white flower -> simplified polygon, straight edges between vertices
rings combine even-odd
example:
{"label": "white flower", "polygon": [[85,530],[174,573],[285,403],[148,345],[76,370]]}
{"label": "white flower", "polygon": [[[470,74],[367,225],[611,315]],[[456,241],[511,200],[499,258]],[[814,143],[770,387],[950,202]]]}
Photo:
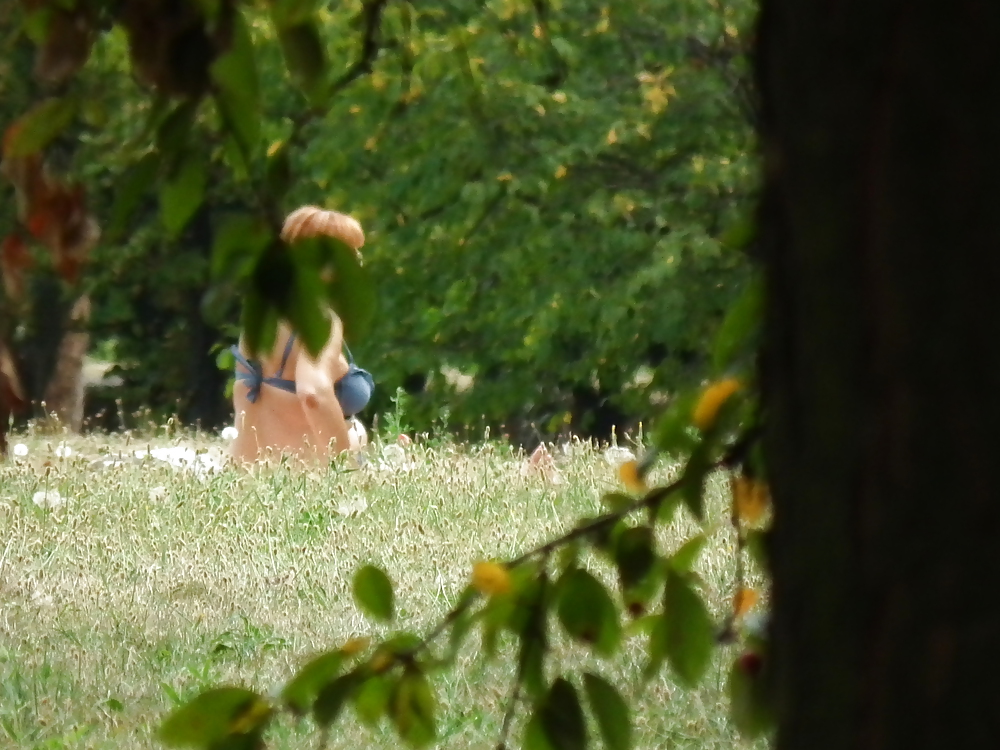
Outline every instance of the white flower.
{"label": "white flower", "polygon": [[35,505],[39,507],[53,509],[61,507],[66,501],[57,490],[45,490],[34,493],[32,500]]}
{"label": "white flower", "polygon": [[73,450],[63,442],[59,444],[56,448],[55,452],[57,457],[62,458],[67,458],[73,455]]}
{"label": "white flower", "polygon": [[367,509],[368,505],[366,499],[362,496],[357,496],[352,499],[345,499],[336,507],[336,512],[343,516],[355,516]]}
{"label": "white flower", "polygon": [[230,441],[236,439],[238,435],[238,431],[235,427],[231,426],[226,426],[221,432],[221,436],[224,440],[228,440]]}
{"label": "white flower", "polygon": [[19,443],[13,446],[13,453],[15,456],[22,457],[28,455],[29,450],[27,446],[23,443]]}
{"label": "white flower", "polygon": [[49,607],[53,606],[54,601],[52,596],[45,594],[40,590],[36,589],[32,594],[30,600],[33,605],[39,607]]}
{"label": "white flower", "polygon": [[406,455],[405,451],[401,446],[393,444],[388,444],[383,447],[381,453],[382,458],[387,464],[394,465],[402,465],[406,460]]}
{"label": "white flower", "polygon": [[627,462],[636,460],[636,457],[632,451],[626,448],[617,446],[611,446],[604,451],[603,456],[604,460],[610,465],[616,468]]}
{"label": "white flower", "polygon": [[150,502],[157,502],[167,498],[167,489],[163,486],[157,486],[150,490],[148,495]]}

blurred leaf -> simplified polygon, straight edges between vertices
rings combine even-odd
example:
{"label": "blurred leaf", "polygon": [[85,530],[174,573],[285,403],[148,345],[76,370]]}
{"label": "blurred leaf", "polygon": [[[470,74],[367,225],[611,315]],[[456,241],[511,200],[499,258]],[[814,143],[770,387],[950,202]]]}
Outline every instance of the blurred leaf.
{"label": "blurred leaf", "polygon": [[292,182],[292,171],[289,150],[286,144],[282,144],[274,150],[269,152],[266,169],[265,181],[268,197],[275,202],[280,201],[286,194]]}
{"label": "blurred leaf", "polygon": [[654,505],[651,509],[655,511],[654,521],[658,524],[669,525],[672,521],[677,509],[682,503],[684,499],[683,495],[678,489],[669,493],[661,500]]}
{"label": "blurred leaf", "polygon": [[205,691],[184,705],[171,712],[160,727],[159,739],[170,747],[184,747],[211,748],[234,734],[248,735],[260,730],[270,720],[271,709],[266,699],[254,692],[243,688],[231,687],[221,687]]}
{"label": "blurred leaf", "polygon": [[289,70],[297,84],[310,99],[318,98],[323,92],[327,63],[325,47],[314,20],[308,19],[290,26],[281,26],[278,30],[279,41]]}
{"label": "blurred leaf", "polygon": [[362,723],[371,728],[375,728],[388,709],[393,686],[388,677],[383,674],[376,674],[366,678],[354,696],[354,707]]}
{"label": "blurred leaf", "polygon": [[273,0],[270,4],[272,18],[276,26],[295,25],[311,18],[319,5],[319,0]]}
{"label": "blurred leaf", "polygon": [[389,713],[400,737],[412,747],[422,747],[431,743],[436,737],[435,718],[435,699],[430,685],[424,674],[417,669],[411,668],[402,675],[396,684],[390,700]]}
{"label": "blurred leaf", "polygon": [[48,98],[35,105],[10,126],[4,140],[4,157],[15,158],[28,156],[42,150],[65,130],[76,116],[80,104],[74,97]]}
{"label": "blurred leaf", "polygon": [[624,591],[640,584],[653,570],[657,557],[654,548],[654,539],[653,530],[647,526],[641,526],[624,530],[618,538],[615,547],[615,560],[618,570],[619,578]]}
{"label": "blurred leaf", "polygon": [[742,293],[730,307],[715,337],[712,359],[715,371],[720,374],[733,364],[740,353],[753,351],[753,335],[759,327],[763,306],[763,285],[760,279],[754,277],[748,283]]}
{"label": "blurred leaf", "polygon": [[617,650],[621,637],[621,629],[617,607],[602,584],[587,571],[580,569],[573,569],[563,575],[558,584],[558,616],[566,631],[573,637],[591,645],[598,654],[609,657]]}
{"label": "blurred leaf", "polygon": [[240,278],[248,274],[262,253],[274,240],[273,234],[265,222],[249,214],[230,214],[223,219],[216,231],[212,251],[211,271],[213,279]]}
{"label": "blurred leaf", "polygon": [[602,503],[612,512],[618,512],[630,506],[636,502],[635,497],[623,493],[611,492],[604,494],[601,498]]}
{"label": "blurred leaf", "polygon": [[276,337],[278,321],[275,311],[256,290],[251,290],[245,295],[241,318],[241,325],[247,351],[252,358],[262,352],[270,351],[274,344]]}
{"label": "blurred leaf", "polygon": [[330,726],[339,716],[346,702],[358,686],[359,678],[356,672],[349,672],[333,680],[321,688],[313,704],[313,717],[318,726],[324,728]]}
{"label": "blurred leaf", "polygon": [[378,620],[385,621],[392,620],[394,613],[394,597],[392,585],[389,579],[381,569],[373,565],[366,565],[357,571],[354,577],[352,585],[352,593],[359,606],[370,616]]}
{"label": "blurred leaf", "polygon": [[544,700],[540,711],[542,725],[549,743],[554,750],[579,750],[587,746],[587,741],[585,721],[576,690],[570,682],[563,677],[559,677],[554,682]]}
{"label": "blurred leaf", "polygon": [[160,165],[160,155],[156,152],[149,152],[128,168],[118,181],[108,229],[109,237],[113,239],[120,239],[125,232],[132,217],[146,195],[148,195]]}
{"label": "blurred leaf", "polygon": [[161,155],[168,158],[168,163],[181,153],[187,144],[198,109],[198,102],[186,100],[181,102],[163,118],[156,128],[156,146]]}
{"label": "blurred leaf", "polygon": [[745,545],[752,559],[760,566],[761,570],[766,572],[770,570],[767,549],[767,532],[760,530],[749,530],[746,535]]}
{"label": "blurred leaf", "polygon": [[665,640],[666,656],[673,670],[682,684],[688,687],[695,687],[710,663],[715,638],[712,620],[702,600],[681,574],[671,571],[667,575],[664,605],[666,627]]}
{"label": "blurred leaf", "polygon": [[657,419],[653,431],[653,444],[667,457],[676,457],[688,455],[698,443],[692,427],[691,416],[694,405],[697,401],[699,393],[690,391],[681,393],[672,400],[666,412]]}
{"label": "blurred leaf", "polygon": [[160,210],[162,222],[169,235],[174,238],[178,237],[201,205],[204,199],[207,177],[203,158],[196,154],[188,154],[173,175],[160,188]]}
{"label": "blurred leaf", "polygon": [[340,649],[320,654],[311,660],[297,672],[295,676],[286,684],[281,693],[281,698],[295,714],[303,714],[307,712],[315,700],[320,690],[338,676],[343,665],[344,657]]}
{"label": "blurred leaf", "polygon": [[328,299],[343,323],[345,340],[351,345],[364,339],[374,318],[376,307],[376,294],[374,282],[368,269],[362,266],[355,252],[342,243],[326,238],[321,238],[330,245],[333,255],[335,268],[334,279],[328,284],[327,291]]}
{"label": "blurred leaf", "polygon": [[697,445],[690,455],[683,474],[684,483],[681,488],[681,494],[685,504],[694,517],[700,521],[704,520],[704,487],[707,474],[712,467],[710,443],[706,439]]}
{"label": "blurred leaf", "polygon": [[542,712],[543,704],[540,703],[529,719],[525,726],[524,739],[523,744],[524,750],[553,750],[553,746],[547,737],[542,717]]}
{"label": "blurred leaf", "polygon": [[260,117],[259,86],[252,38],[243,14],[237,10],[233,12],[233,22],[231,47],[214,61],[211,67],[211,75],[216,87],[216,97],[223,119],[240,144],[244,154],[248,158],[255,152],[260,134]]}
{"label": "blurred leaf", "polygon": [[587,672],[583,674],[585,691],[592,711],[595,717],[606,748],[610,750],[629,750],[632,746],[632,731],[629,707],[615,687],[596,674]]}
{"label": "blurred leaf", "polygon": [[686,541],[670,558],[670,563],[674,570],[685,573],[691,569],[699,556],[707,541],[705,534],[698,534]]}
{"label": "blurred leaf", "polygon": [[773,718],[768,706],[766,687],[760,669],[744,654],[735,660],[729,671],[727,687],[730,706],[730,717],[733,723],[742,736],[747,739],[754,739],[765,733],[773,727]]}

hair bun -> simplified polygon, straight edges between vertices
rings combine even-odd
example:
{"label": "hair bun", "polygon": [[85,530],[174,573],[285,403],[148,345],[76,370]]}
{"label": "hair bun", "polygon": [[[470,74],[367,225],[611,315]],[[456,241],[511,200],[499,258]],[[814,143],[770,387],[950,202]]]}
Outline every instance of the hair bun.
{"label": "hair bun", "polygon": [[289,214],[285,221],[280,238],[288,244],[300,239],[322,236],[332,237],[340,240],[356,251],[365,243],[365,235],[358,221],[347,215],[335,211],[322,209],[316,206],[303,206]]}

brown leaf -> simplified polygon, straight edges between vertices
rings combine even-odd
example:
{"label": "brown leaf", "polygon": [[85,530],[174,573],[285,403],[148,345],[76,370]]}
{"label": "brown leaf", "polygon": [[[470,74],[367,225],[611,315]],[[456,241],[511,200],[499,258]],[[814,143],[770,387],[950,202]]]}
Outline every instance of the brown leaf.
{"label": "brown leaf", "polygon": [[14,233],[7,236],[0,247],[0,274],[3,278],[4,287],[7,295],[12,299],[17,300],[23,296],[24,288],[24,271],[32,266],[33,260],[23,238],[18,234]]}

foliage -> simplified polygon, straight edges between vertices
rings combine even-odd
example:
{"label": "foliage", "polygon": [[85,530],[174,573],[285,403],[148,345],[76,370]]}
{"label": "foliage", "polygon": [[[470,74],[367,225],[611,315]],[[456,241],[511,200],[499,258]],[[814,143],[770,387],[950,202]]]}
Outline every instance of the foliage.
{"label": "foliage", "polygon": [[[506,748],[515,713],[525,706],[523,748],[580,748],[589,743],[582,695],[607,747],[630,747],[632,725],[627,702],[613,683],[590,671],[563,673],[553,657],[556,622],[566,638],[598,657],[611,660],[621,654],[623,629],[638,627],[648,634],[644,680],[650,680],[667,664],[679,685],[696,687],[710,664],[716,644],[738,641],[744,649],[730,667],[729,688],[733,721],[750,738],[769,730],[771,723],[766,641],[758,626],[748,626],[744,616],[758,596],[745,585],[744,572],[752,538],[758,540],[770,503],[756,445],[759,419],[743,361],[719,360],[742,377],[726,377],[679,401],[663,423],[682,427],[693,446],[685,443],[682,450],[690,453],[678,479],[630,497],[615,493],[604,496],[607,513],[581,520],[571,531],[507,562],[483,561],[474,565],[469,584],[452,610],[424,637],[408,631],[395,632],[380,642],[354,641],[315,657],[289,681],[278,700],[254,693],[240,705],[251,706],[234,718],[226,741],[263,743],[268,726],[278,712],[308,713],[326,736],[349,704],[366,724],[388,719],[404,742],[413,747],[427,746],[436,738],[434,676],[452,669],[462,644],[478,631],[480,650],[490,659],[502,658],[501,642],[514,640],[516,671],[498,746]],[[731,612],[720,625],[713,620],[691,568],[707,539],[703,494],[708,475],[720,469],[730,474],[731,520],[738,537]],[[380,568],[367,564],[356,573],[352,589],[360,608],[377,620],[390,621],[394,612],[392,583]],[[660,533],[682,506],[704,528],[671,552],[661,549]],[[208,692],[174,712],[165,728],[200,710],[206,722],[233,702],[233,692]],[[648,455],[634,467],[633,485],[642,487],[657,455],[680,457],[672,431],[662,431]],[[208,748],[221,738],[206,733],[186,744]],[[748,333],[755,328],[752,320],[737,322]],[[603,582],[609,572],[617,584],[613,591]]]}
{"label": "foliage", "polygon": [[[116,341],[119,371],[127,377],[124,397],[216,421],[225,410],[221,376],[208,370],[213,345],[233,341],[235,312],[242,300],[246,322],[269,329],[284,293],[263,283],[265,278],[293,279],[310,265],[254,241],[274,231],[281,214],[302,203],[317,202],[354,213],[368,229],[365,272],[379,280],[380,306],[370,336],[351,345],[380,383],[372,409],[385,412],[398,386],[414,395],[409,414],[417,429],[427,429],[446,407],[450,426],[504,423],[520,437],[566,430],[600,433],[638,416],[703,370],[707,342],[748,274],[744,257],[729,241],[756,184],[744,55],[753,3],[559,3],[498,0],[489,3],[305,2],[220,3],[217,30],[207,31],[213,16],[193,0],[179,21],[117,16],[112,4],[79,1],[63,12],[88,20],[90,57],[73,77],[70,69],[85,58],[60,60],[72,96],[51,100],[81,102],[61,135],[50,120],[43,135],[71,154],[65,169],[87,186],[90,212],[102,220],[104,234],[84,277],[95,303],[94,335]],[[174,71],[168,50],[188,32],[202,40],[207,72]],[[41,44],[40,66],[60,48],[44,42],[41,1],[21,20]],[[240,264],[224,263],[215,236],[228,228],[231,240],[249,247]],[[165,37],[156,55],[138,53],[141,21]],[[39,94],[25,91],[11,118]],[[170,344],[150,353],[150,338]]]}

